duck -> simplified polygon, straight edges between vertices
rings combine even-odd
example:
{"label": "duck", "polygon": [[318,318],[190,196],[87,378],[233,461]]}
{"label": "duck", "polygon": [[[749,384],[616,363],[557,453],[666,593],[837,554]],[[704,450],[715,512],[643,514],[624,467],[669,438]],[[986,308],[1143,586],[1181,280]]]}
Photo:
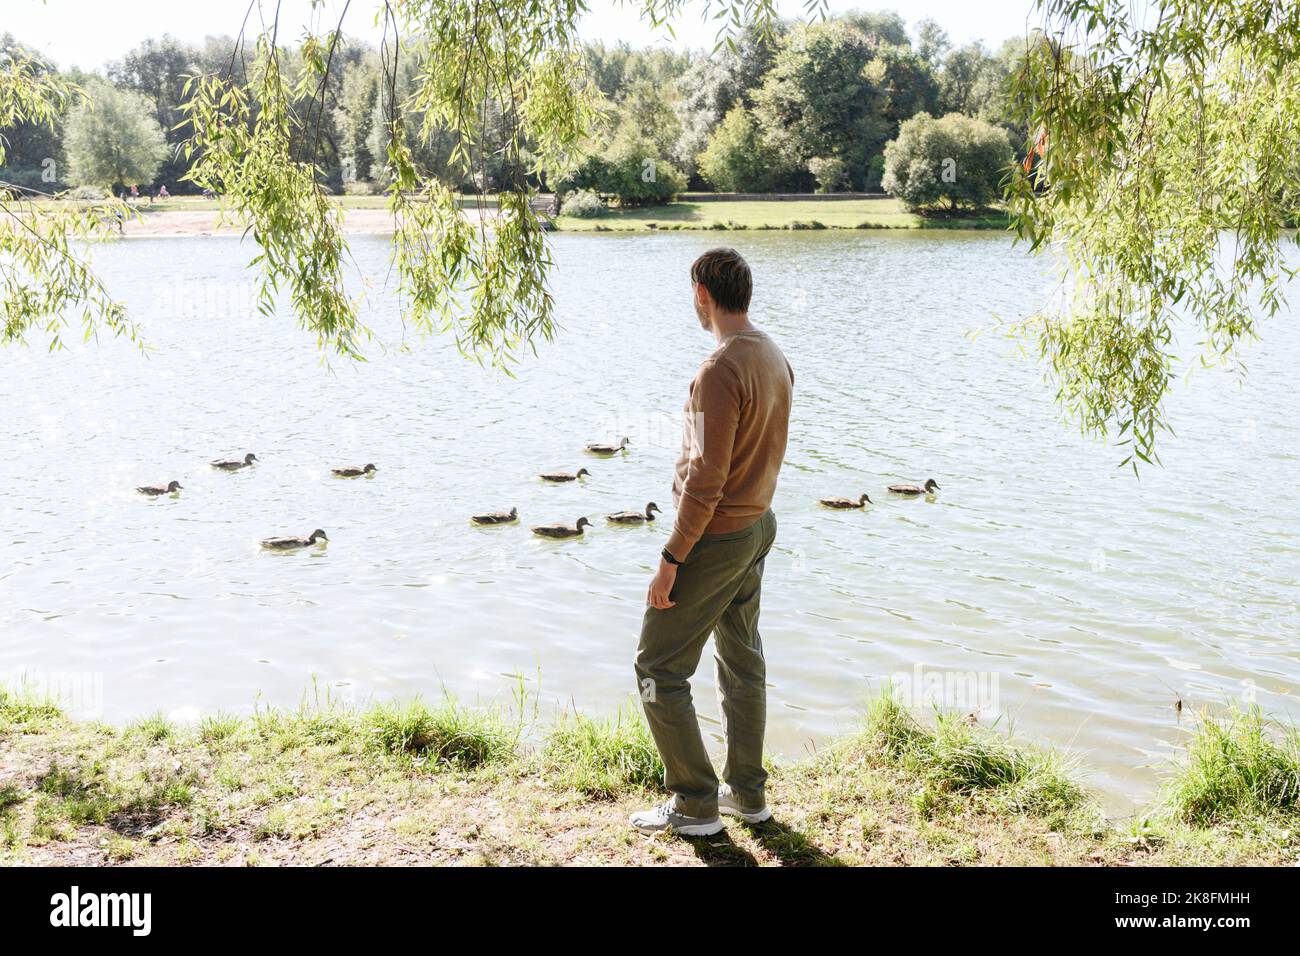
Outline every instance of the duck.
{"label": "duck", "polygon": [[337,467],[331,469],[332,474],[338,477],[346,477],[351,478],[369,475],[377,470],[375,464],[368,463],[362,467],[352,466]]}
{"label": "duck", "polygon": [[210,462],[211,467],[221,470],[232,471],[240,470],[253,464],[253,462],[258,460],[256,454],[249,452],[242,460],[236,459],[215,460]]}
{"label": "duck", "polygon": [[940,487],[934,479],[927,479],[923,487],[913,484],[895,484],[888,486],[888,491],[895,494],[910,496],[915,496],[932,493]]}
{"label": "duck", "polygon": [[819,499],[821,505],[829,508],[838,509],[848,509],[863,508],[865,504],[872,503],[868,495],[864,493],[857,499],[838,497]]}
{"label": "duck", "polygon": [[611,456],[625,450],[630,441],[628,437],[623,437],[618,445],[612,445],[600,443],[596,443],[588,444],[585,449],[587,453],[604,456]]}
{"label": "duck", "polygon": [[136,491],[141,494],[151,497],[156,497],[174,493],[182,489],[182,485],[177,480],[172,480],[165,486],[157,486],[149,485],[136,487]]}
{"label": "duck", "polygon": [[659,507],[653,502],[649,502],[644,513],[637,511],[623,511],[607,515],[607,519],[611,522],[623,524],[640,524],[654,521],[654,515],[660,511]]}
{"label": "duck", "polygon": [[560,525],[550,525],[536,526],[531,529],[534,534],[545,537],[554,538],[569,538],[583,535],[583,527],[590,526],[590,521],[585,517],[579,517],[574,526]]}
{"label": "duck", "polygon": [[315,544],[319,541],[329,541],[324,529],[315,529],[309,537],[288,536],[263,539],[260,543],[263,548],[271,550],[290,550],[308,547]]}
{"label": "duck", "polygon": [[485,525],[508,523],[517,520],[518,516],[517,507],[513,507],[509,512],[493,512],[473,515],[471,520],[476,524]]}
{"label": "duck", "polygon": [[552,473],[544,473],[538,476],[542,479],[549,482],[571,482],[585,475],[590,475],[590,473],[586,468],[581,468],[574,474],[556,472]]}

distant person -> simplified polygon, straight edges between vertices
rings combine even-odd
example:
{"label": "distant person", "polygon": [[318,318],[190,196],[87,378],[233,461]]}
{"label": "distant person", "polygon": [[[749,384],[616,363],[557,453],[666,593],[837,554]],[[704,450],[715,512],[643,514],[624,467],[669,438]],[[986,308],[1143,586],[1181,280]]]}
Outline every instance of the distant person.
{"label": "distant person", "polygon": [[130,187],[130,196],[132,200],[138,200],[139,196],[138,188],[136,184],[132,184]]}
{"label": "distant person", "polygon": [[161,199],[168,198],[169,194],[165,185],[166,184],[159,186],[158,197]]}
{"label": "distant person", "polygon": [[[673,797],[661,806],[634,814],[629,823],[644,833],[671,830],[686,835],[710,835],[722,829],[719,811],[758,823],[771,817],[765,798],[766,773],[762,763],[766,713],[764,656],[758,626],[764,560],[775,540],[776,522],[770,507],[786,447],[794,374],[778,346],[748,320],[753,278],[748,264],[734,249],[720,248],[703,253],[691,267],[695,311],[702,327],[716,336],[718,347],[701,365],[689,389],[683,446],[672,487],[677,510],[674,526],[649,588],[635,667],[646,717],[665,767],[665,785]],[[690,682],[711,632],[714,636],[717,675],[727,752],[721,787],[705,746],[691,698]]]}

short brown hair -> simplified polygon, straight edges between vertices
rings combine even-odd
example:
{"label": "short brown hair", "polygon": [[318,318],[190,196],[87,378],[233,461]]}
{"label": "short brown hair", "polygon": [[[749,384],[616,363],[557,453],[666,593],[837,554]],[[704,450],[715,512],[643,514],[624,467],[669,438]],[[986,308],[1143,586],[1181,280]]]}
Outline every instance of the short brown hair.
{"label": "short brown hair", "polygon": [[691,266],[691,280],[705,287],[719,307],[729,312],[747,312],[750,303],[752,291],[751,271],[747,263],[736,250],[726,247],[718,247],[705,252]]}

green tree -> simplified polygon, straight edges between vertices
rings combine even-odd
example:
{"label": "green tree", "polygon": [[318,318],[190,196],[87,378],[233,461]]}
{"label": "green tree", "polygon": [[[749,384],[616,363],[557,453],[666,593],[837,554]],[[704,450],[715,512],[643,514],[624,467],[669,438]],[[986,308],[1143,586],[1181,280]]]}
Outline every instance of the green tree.
{"label": "green tree", "polygon": [[739,105],[729,111],[713,133],[698,161],[700,172],[718,190],[726,192],[762,192],[770,190],[789,173],[780,154],[762,138],[748,111]]}
{"label": "green tree", "polygon": [[[163,132],[169,148],[155,176],[172,191],[184,188],[183,178],[190,167],[180,147],[190,134],[185,124],[183,87],[186,77],[196,72],[196,57],[194,49],[165,34],[161,39],[148,39],[126,54],[123,60],[108,64],[106,76],[114,86],[142,94],[148,101],[151,114]],[[142,183],[154,181],[152,177],[135,180]]]}
{"label": "green tree", "polygon": [[673,159],[692,177],[697,173],[698,158],[708,145],[715,129],[735,104],[752,111],[755,94],[774,60],[780,40],[788,30],[784,23],[766,35],[751,26],[745,27],[731,44],[724,45],[711,55],[697,57],[676,83],[680,93],[679,120],[682,132],[672,151]]}
{"label": "green tree", "polygon": [[943,57],[939,77],[938,108],[945,113],[957,112],[967,115],[978,115],[983,105],[982,95],[987,94],[990,87],[989,78],[996,70],[994,60],[982,43],[976,41],[948,51]]}
{"label": "green tree", "polygon": [[927,18],[921,21],[917,27],[917,40],[916,51],[935,73],[940,69],[943,59],[951,48],[951,41],[949,36],[935,20]]}
{"label": "green tree", "polygon": [[884,155],[883,187],[913,210],[944,209],[950,212],[966,209],[976,210],[991,205],[1001,194],[1000,184],[1012,159],[1012,150],[1005,130],[980,120],[954,113],[937,119],[926,113],[921,113],[901,125],[898,137],[887,145]]}
{"label": "green tree", "polygon": [[805,169],[812,157],[835,158],[843,162],[849,182],[858,189],[871,185],[870,160],[880,152],[892,131],[885,113],[889,101],[883,64],[876,59],[878,43],[843,21],[796,28],[783,45],[757,96],[756,114],[766,139],[794,166]]}
{"label": "green tree", "polygon": [[[56,191],[63,180],[64,157],[62,143],[65,115],[61,110],[46,122],[20,122],[2,132],[6,158],[0,168],[0,181],[33,191],[48,193]],[[15,64],[25,64],[35,77],[54,76],[57,72],[53,63],[7,34],[0,35],[0,65],[7,69]]]}
{"label": "green tree", "polygon": [[869,41],[880,45],[907,46],[910,42],[905,21],[899,13],[892,11],[881,11],[877,12],[849,12],[839,19]]}
{"label": "green tree", "polygon": [[643,137],[653,143],[658,155],[669,158],[682,132],[678,111],[678,95],[674,84],[657,82],[646,79],[639,79],[632,83],[626,90],[615,111],[620,121],[635,124]]}
{"label": "green tree", "polygon": [[340,98],[336,110],[336,125],[340,131],[341,150],[345,168],[344,181],[372,180],[375,156],[371,148],[371,140],[381,77],[378,59],[371,51],[364,56],[345,68]]}
{"label": "green tree", "polygon": [[905,46],[884,45],[878,48],[876,55],[883,73],[883,82],[887,96],[883,114],[895,131],[899,124],[920,112],[930,112],[936,109],[940,88],[932,67],[925,57]]}
{"label": "green tree", "polygon": [[90,99],[73,110],[67,120],[64,144],[69,164],[69,179],[76,184],[109,187],[139,183],[150,184],[167,155],[167,143],[162,129],[155,118],[153,105],[144,95],[130,90],[119,89],[101,80],[90,83],[86,88]]}
{"label": "green tree", "polygon": [[[24,341],[32,327],[41,327],[50,334],[50,349],[59,348],[70,317],[79,317],[87,339],[103,330],[135,339],[136,330],[124,308],[109,295],[102,283],[75,250],[77,241],[110,238],[115,230],[111,224],[132,211],[118,201],[82,204],[31,202],[26,190],[6,184],[0,187],[0,318],[0,344]],[[36,127],[53,130],[61,117],[85,103],[85,92],[61,75],[12,48],[0,56],[0,131]],[[8,139],[0,135],[0,169],[8,159]]]}

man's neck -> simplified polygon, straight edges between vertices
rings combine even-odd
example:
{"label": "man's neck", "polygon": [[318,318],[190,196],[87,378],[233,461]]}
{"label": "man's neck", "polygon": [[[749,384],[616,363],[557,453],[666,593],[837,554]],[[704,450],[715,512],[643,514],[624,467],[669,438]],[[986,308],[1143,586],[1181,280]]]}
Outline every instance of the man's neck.
{"label": "man's neck", "polygon": [[756,328],[750,323],[747,313],[717,313],[712,318],[712,327],[719,344],[727,338],[741,332],[752,331]]}

